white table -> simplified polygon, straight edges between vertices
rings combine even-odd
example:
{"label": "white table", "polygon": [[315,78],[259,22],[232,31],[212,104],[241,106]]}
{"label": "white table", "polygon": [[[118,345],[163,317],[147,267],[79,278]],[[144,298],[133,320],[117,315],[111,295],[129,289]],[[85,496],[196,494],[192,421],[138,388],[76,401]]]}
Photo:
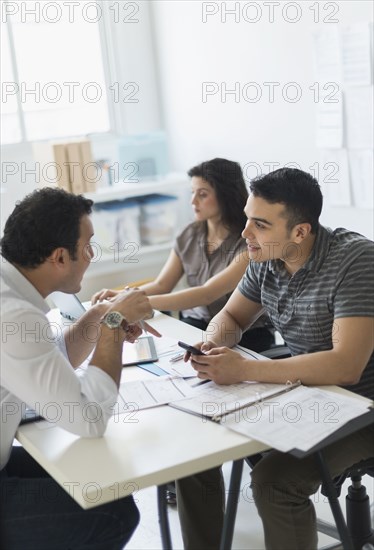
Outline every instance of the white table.
{"label": "white table", "polygon": [[[166,406],[154,408],[112,418],[103,437],[95,439],[81,438],[55,426],[44,429],[45,422],[23,425],[17,431],[17,439],[37,462],[84,508],[90,508],[130,494],[147,487],[166,483],[219,465],[223,463],[257,453],[267,448],[264,444],[232,432],[217,424]],[[157,313],[151,324],[165,335],[194,344],[201,339],[201,331],[166,315]],[[136,367],[123,368],[122,381],[153,376]]]}
{"label": "white table", "polygon": [[[45,428],[46,422],[23,425],[17,431],[17,439],[32,456],[83,508],[87,509],[135,493],[140,489],[155,485],[159,487],[169,482],[225,463],[253,455],[269,448],[264,444],[235,433],[215,423],[166,406],[161,406],[124,415],[115,416],[110,420],[104,437],[95,439],[83,439],[57,427]],[[202,331],[158,312],[151,323],[161,334],[193,344],[202,339]],[[123,368],[122,382],[153,376],[137,367]],[[170,548],[170,538],[165,514],[161,508],[159,491],[159,508],[163,548]],[[324,388],[353,396],[350,392],[335,386],[329,386]],[[240,482],[240,465],[236,462],[236,480],[233,484]],[[233,530],[235,516],[234,511],[228,521]],[[225,534],[221,546],[225,549]]]}

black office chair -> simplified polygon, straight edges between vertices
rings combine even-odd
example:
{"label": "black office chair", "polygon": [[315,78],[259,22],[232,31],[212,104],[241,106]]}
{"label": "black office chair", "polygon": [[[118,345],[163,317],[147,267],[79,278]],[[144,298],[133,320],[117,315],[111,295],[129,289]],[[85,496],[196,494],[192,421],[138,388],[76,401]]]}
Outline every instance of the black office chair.
{"label": "black office chair", "polygon": [[[353,550],[360,550],[364,547],[367,550],[374,550],[374,531],[372,527],[370,500],[365,487],[362,483],[362,477],[367,474],[374,478],[374,457],[361,461],[347,469],[342,475],[334,479],[334,485],[338,496],[340,496],[342,486],[346,479],[350,478],[352,483],[348,488],[348,493],[346,497],[346,523],[352,544]],[[318,518],[317,523],[318,531],[338,540],[340,540],[338,529],[333,525]],[[329,550],[341,548],[341,542],[324,547],[324,550]],[[326,496],[327,493],[326,488],[323,484],[320,492]]]}

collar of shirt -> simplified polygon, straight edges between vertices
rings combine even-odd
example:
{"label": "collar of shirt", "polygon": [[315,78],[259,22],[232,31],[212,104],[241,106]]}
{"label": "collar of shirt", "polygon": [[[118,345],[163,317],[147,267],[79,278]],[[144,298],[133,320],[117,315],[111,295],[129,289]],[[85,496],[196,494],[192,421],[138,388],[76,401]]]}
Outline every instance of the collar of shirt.
{"label": "collar of shirt", "polygon": [[8,287],[26,300],[45,313],[47,313],[50,309],[46,302],[36,289],[22,274],[15,266],[3,260],[3,264],[1,269],[2,273],[2,278]]}
{"label": "collar of shirt", "polygon": [[[321,225],[319,225],[317,231],[316,237],[312,251],[308,259],[301,269],[306,271],[317,272],[319,271],[323,264],[329,249],[332,230]],[[269,270],[276,274],[281,274],[286,271],[284,267],[284,262],[278,259],[276,260],[269,260],[268,265]]]}

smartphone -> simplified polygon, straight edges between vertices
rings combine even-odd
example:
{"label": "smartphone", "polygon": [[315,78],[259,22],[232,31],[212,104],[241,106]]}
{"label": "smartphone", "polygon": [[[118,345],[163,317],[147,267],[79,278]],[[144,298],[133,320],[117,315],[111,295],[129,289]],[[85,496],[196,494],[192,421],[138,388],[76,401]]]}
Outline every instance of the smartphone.
{"label": "smartphone", "polygon": [[196,355],[206,355],[202,351],[190,345],[180,341],[178,341],[178,345],[190,353]]}

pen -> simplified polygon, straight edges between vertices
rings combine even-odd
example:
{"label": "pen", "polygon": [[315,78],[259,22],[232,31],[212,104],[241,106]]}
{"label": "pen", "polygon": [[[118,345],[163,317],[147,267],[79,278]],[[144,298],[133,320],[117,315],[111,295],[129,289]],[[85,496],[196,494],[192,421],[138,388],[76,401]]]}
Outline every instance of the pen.
{"label": "pen", "polygon": [[180,353],[179,353],[171,358],[171,359],[168,361],[172,363],[177,362],[182,359],[183,359],[184,355],[184,352]]}
{"label": "pen", "polygon": [[140,321],[139,322],[139,323],[143,331],[148,337],[148,332],[146,328],[145,327],[144,321],[142,320]]}

